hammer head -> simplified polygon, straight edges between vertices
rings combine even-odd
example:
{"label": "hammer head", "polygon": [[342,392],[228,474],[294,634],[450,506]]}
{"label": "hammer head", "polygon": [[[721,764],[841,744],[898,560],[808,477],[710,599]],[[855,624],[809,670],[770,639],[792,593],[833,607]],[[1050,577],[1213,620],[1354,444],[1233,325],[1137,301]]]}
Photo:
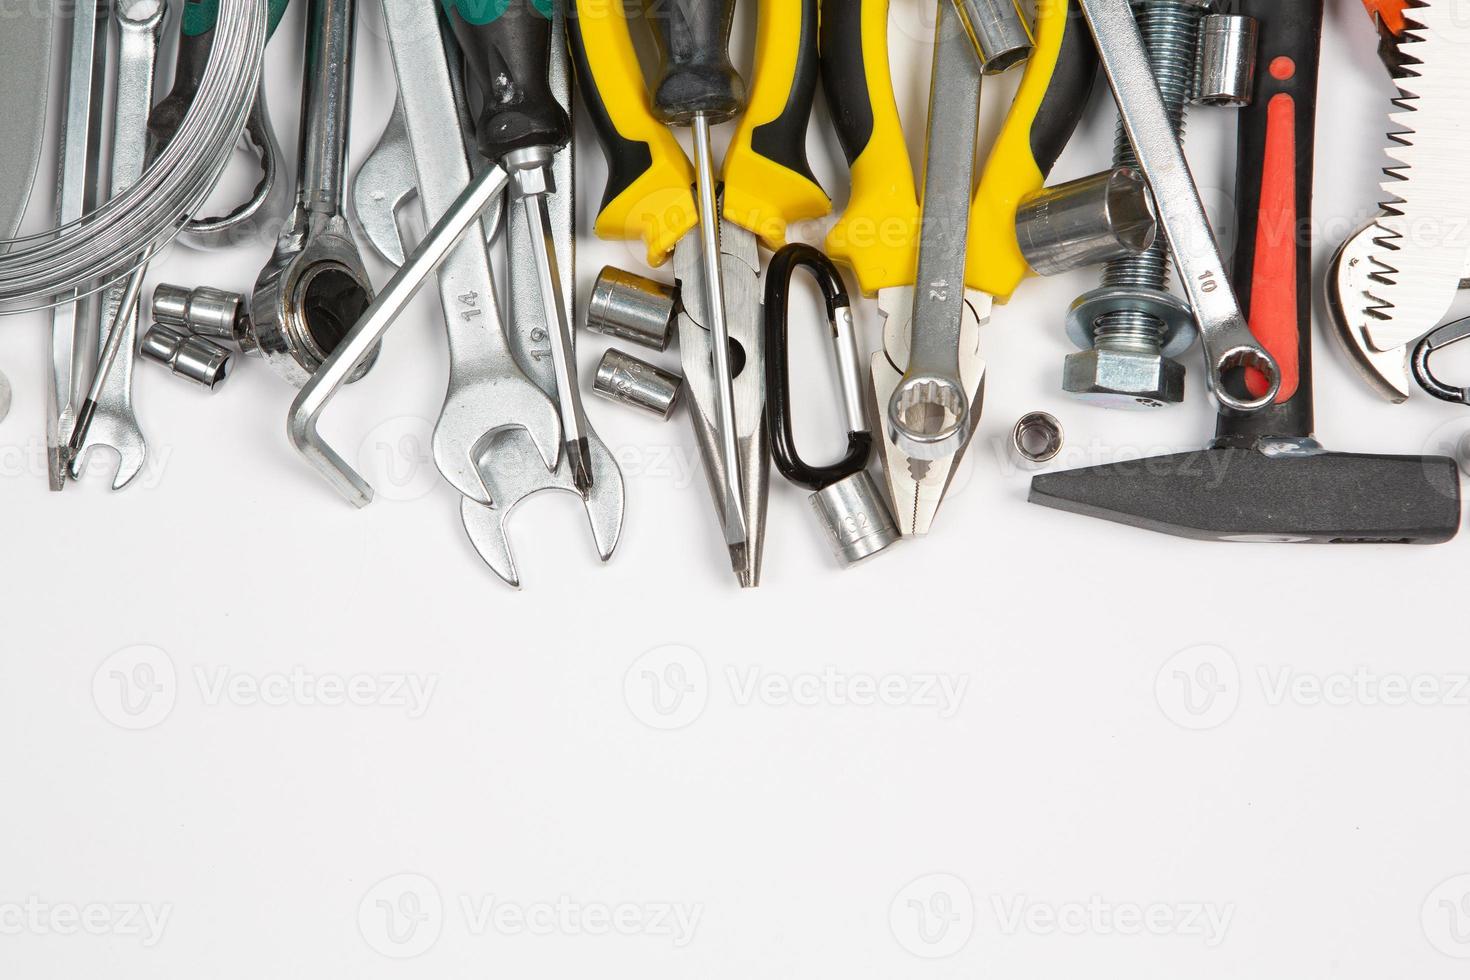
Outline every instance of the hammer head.
{"label": "hammer head", "polygon": [[1386,456],[1294,449],[1273,454],[1271,444],[1246,446],[1219,446],[1199,451],[1034,476],[1029,497],[1033,503],[1155,531],[1201,540],[1269,542],[1434,544],[1454,538],[1460,523],[1460,488],[1457,464],[1448,457]]}

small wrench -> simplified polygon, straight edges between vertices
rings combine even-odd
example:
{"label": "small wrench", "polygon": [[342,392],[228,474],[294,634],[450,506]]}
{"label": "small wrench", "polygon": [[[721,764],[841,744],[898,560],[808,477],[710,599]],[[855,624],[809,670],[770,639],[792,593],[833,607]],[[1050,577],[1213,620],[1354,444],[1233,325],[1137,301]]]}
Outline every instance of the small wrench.
{"label": "small wrench", "polygon": [[[1081,0],[1081,8],[1095,39],[1123,123],[1156,200],[1159,222],[1167,235],[1181,283],[1198,318],[1206,362],[1208,386],[1222,410],[1237,414],[1251,414],[1273,403],[1281,387],[1281,370],[1272,356],[1252,334],[1229,279],[1179,140],[1167,113],[1130,0]],[[1226,375],[1238,368],[1255,368],[1266,380],[1265,391],[1242,396],[1230,391],[1225,382]]]}
{"label": "small wrench", "polygon": [[[561,425],[555,403],[528,379],[510,350],[495,288],[488,248],[481,237],[471,235],[451,254],[439,271],[439,290],[447,327],[451,362],[447,397],[433,436],[433,454],[442,476],[466,498],[484,506],[492,501],[476,466],[491,435],[506,429],[524,429],[541,454],[537,469],[554,471],[560,460]],[[416,195],[430,224],[445,214],[471,179],[469,155],[446,144],[446,138],[461,132],[464,102],[433,4],[407,4],[390,10],[385,3],[385,22],[398,80],[400,111],[384,137],[391,141],[405,136],[413,171],[398,167],[398,178],[414,177],[413,189],[355,187],[355,199],[361,203],[404,201]],[[381,209],[369,210],[381,228],[398,227]]]}
{"label": "small wrench", "polygon": [[[114,73],[114,114],[109,195],[116,197],[142,177],[149,155],[149,124],[156,64],[163,23],[167,13],[167,0],[113,0],[113,10],[118,29],[118,55]],[[147,447],[132,404],[132,379],[138,327],[137,311],[119,317],[123,288],[115,285],[104,292],[100,306],[99,354],[104,354],[112,331],[120,331],[117,357],[101,380],[83,438],[71,460],[70,469],[74,480],[84,472],[86,458],[93,448],[112,449],[120,459],[112,489],[120,490],[140,473],[146,460]]]}
{"label": "small wrench", "polygon": [[[299,172],[296,203],[280,235],[273,256],[258,278],[250,305],[254,344],[276,371],[299,388],[321,366],[373,300],[372,286],[344,216],[344,170],[349,138],[355,34],[356,0],[308,0]],[[370,369],[376,353],[361,364],[354,380]]]}
{"label": "small wrench", "polygon": [[[56,196],[57,226],[71,224],[96,207],[104,93],[108,10],[95,3],[78,3],[71,10],[68,70],[64,80],[64,111],[61,125]],[[47,435],[49,485],[52,491],[63,490],[68,476],[69,442],[95,363],[93,352],[98,338],[88,330],[97,320],[88,312],[99,300],[95,295],[53,307],[49,348]]]}
{"label": "small wrench", "polygon": [[[621,470],[606,444],[589,425],[587,432],[593,480],[585,492],[578,488],[569,457],[550,475],[538,466],[535,452],[523,433],[514,430],[496,435],[481,458],[480,473],[495,505],[484,508],[465,498],[461,505],[463,523],[474,546],[488,566],[509,586],[520,588],[520,579],[506,528],[512,512],[523,499],[543,491],[558,490],[580,495],[601,560],[609,561],[620,539],[625,507],[625,489]],[[520,364],[549,397],[556,396],[558,381],[538,264],[532,252],[530,219],[523,209],[509,211],[504,249],[509,265],[507,275],[510,340]],[[575,196],[568,192],[550,196],[547,203],[560,280],[555,285],[571,304],[575,296]],[[549,82],[553,94],[569,113],[573,105],[564,8],[554,7]],[[557,152],[552,163],[552,176],[557,187],[575,187],[574,154],[570,145]],[[568,308],[568,314],[575,322],[575,308]]]}

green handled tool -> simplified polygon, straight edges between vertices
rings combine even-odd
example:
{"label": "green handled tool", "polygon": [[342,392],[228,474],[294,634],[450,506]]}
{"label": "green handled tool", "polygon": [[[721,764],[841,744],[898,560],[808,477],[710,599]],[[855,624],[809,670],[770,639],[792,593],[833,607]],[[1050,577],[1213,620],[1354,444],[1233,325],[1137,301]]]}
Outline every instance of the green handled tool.
{"label": "green handled tool", "polygon": [[569,144],[571,121],[550,87],[551,0],[442,0],[452,31],[465,55],[467,67],[485,94],[485,106],[476,124],[480,152],[506,169],[524,206],[556,372],[565,451],[569,454],[575,485],[584,492],[593,486],[593,468],[586,416],[577,382],[572,327],[557,260],[547,196],[557,192],[551,164],[557,151]]}

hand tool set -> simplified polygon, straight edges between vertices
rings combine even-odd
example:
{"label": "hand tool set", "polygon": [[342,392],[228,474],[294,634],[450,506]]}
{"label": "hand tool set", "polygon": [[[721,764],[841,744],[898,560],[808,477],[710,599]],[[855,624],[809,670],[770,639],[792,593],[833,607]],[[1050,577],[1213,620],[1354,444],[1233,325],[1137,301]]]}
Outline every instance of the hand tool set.
{"label": "hand tool set", "polygon": [[[519,588],[508,517],[522,499],[552,489],[580,497],[603,562],[621,540],[626,488],[619,464],[584,406],[578,370],[574,118],[586,114],[608,167],[592,228],[599,238],[631,242],[672,281],[608,266],[585,303],[589,329],[662,355],[677,342],[679,370],[609,347],[589,380],[592,393],[664,420],[686,405],[731,567],[744,588],[761,581],[771,468],[803,488],[840,565],[852,565],[930,531],[981,422],[987,373],[983,336],[1027,279],[1101,266],[1101,283],[1059,315],[1076,350],[1061,366],[1059,388],[1091,408],[1153,410],[1184,402],[1190,351],[1198,345],[1219,424],[1207,449],[1137,462],[1056,472],[1064,427],[1048,412],[1025,414],[1006,439],[1013,464],[1031,471],[1033,503],[1210,541],[1429,543],[1452,539],[1460,523],[1459,467],[1452,458],[1327,452],[1313,437],[1311,216],[1323,0],[921,0],[934,30],[923,166],[911,160],[889,64],[890,0],[748,0],[757,29],[753,65],[743,74],[729,54],[737,0],[386,0],[381,14],[398,90],[383,136],[354,175],[348,173],[357,0],[303,0],[302,113],[294,199],[260,79],[266,44],[287,12],[288,0],[104,0],[40,6],[0,32],[0,119],[10,135],[0,153],[0,312],[50,310],[47,436],[52,490],[80,477],[92,448],[114,450],[119,490],[143,468],[147,446],[132,401],[136,356],[211,391],[249,354],[299,389],[286,419],[290,444],[352,504],[366,506],[374,490],[322,436],[319,419],[342,386],[368,377],[389,328],[433,276],[448,342],[450,380],[431,444],[437,470],[459,493],[464,531],[497,578]],[[1470,199],[1459,185],[1470,142],[1462,105],[1470,89],[1470,0],[1365,0],[1399,95],[1387,107],[1382,213],[1340,247],[1324,283],[1333,333],[1372,388],[1396,403],[1409,398],[1409,377],[1437,398],[1470,406],[1470,390],[1437,379],[1431,355],[1470,336],[1470,319],[1443,322],[1470,275]],[[848,443],[840,461],[812,465],[797,450],[792,395],[819,366],[794,364],[789,306],[798,271],[821,293]],[[1226,265],[1182,144],[1190,105],[1238,111],[1238,244]],[[149,263],[173,240],[216,253],[269,237],[276,247],[249,292],[155,281],[142,330]],[[1082,121],[1099,76],[1108,82],[1119,115],[1111,162],[1093,176],[1049,185],[1048,177]],[[787,240],[793,226],[828,218],[834,204],[808,164],[806,145],[819,89],[852,180],[845,207],[818,244]],[[17,239],[46,134],[52,32],[63,38],[54,231]],[[238,144],[260,170],[254,190],[216,216],[209,202]],[[994,86],[1014,95],[993,142],[983,136],[981,106]],[[163,33],[178,24],[170,90],[155,101]],[[397,270],[376,289],[359,252],[363,243]],[[862,335],[867,301],[882,320],[881,341]],[[401,218],[412,213],[426,231],[411,242]],[[735,123],[721,158],[715,129]],[[645,71],[638,34],[659,63]]]}

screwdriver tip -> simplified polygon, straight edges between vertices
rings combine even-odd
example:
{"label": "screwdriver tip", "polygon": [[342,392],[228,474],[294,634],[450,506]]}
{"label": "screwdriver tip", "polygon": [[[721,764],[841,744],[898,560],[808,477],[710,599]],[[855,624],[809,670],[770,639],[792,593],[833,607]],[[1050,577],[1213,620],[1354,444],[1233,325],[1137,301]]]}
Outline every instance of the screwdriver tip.
{"label": "screwdriver tip", "polygon": [[584,493],[590,491],[594,484],[591,455],[589,443],[585,437],[568,442],[566,446],[566,453],[571,464],[573,480],[578,490]]}

